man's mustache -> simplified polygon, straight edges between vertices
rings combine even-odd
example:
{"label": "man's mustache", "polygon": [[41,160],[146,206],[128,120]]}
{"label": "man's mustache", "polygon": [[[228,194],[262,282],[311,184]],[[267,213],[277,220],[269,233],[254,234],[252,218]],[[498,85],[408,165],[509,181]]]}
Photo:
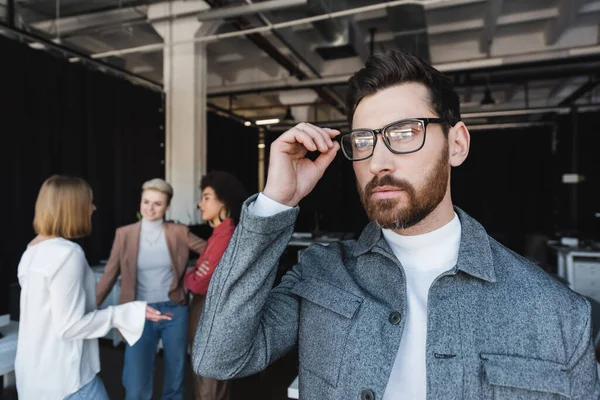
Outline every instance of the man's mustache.
{"label": "man's mustache", "polygon": [[365,193],[369,198],[374,190],[380,187],[386,186],[395,187],[399,189],[405,190],[409,190],[413,187],[409,183],[404,180],[397,179],[390,175],[384,175],[380,177],[375,177],[366,185],[365,189]]}

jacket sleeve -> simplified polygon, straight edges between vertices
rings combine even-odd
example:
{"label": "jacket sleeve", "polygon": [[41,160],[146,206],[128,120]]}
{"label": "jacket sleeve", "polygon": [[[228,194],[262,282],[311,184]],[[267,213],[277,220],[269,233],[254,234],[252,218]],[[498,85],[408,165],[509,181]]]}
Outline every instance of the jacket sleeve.
{"label": "jacket sleeve", "polygon": [[185,228],[187,229],[186,233],[187,237],[188,248],[193,251],[199,254],[203,253],[206,247],[207,243],[205,240],[198,237],[189,231],[189,228]]}
{"label": "jacket sleeve", "polygon": [[598,376],[598,368],[594,350],[594,346],[591,334],[592,330],[591,319],[591,305],[585,300],[587,313],[584,313],[586,319],[586,323],[574,354],[568,366],[568,372],[570,376],[571,386],[571,399],[583,400],[592,399],[600,399],[600,382]]}
{"label": "jacket sleeve", "polygon": [[120,249],[120,230],[117,229],[108,262],[105,267],[104,272],[99,281],[96,288],[96,303],[98,307],[102,304],[115,284],[120,272],[120,259],[119,255]]}
{"label": "jacket sleeve", "polygon": [[299,298],[290,292],[300,279],[300,265],[286,274],[278,287],[272,289],[279,259],[289,242],[298,212],[297,207],[270,217],[258,217],[248,211],[248,206],[256,199],[253,195],[244,205],[240,222],[222,259],[212,278],[202,316],[196,333],[192,354],[193,369],[199,375],[223,380],[253,374],[265,368],[275,360],[291,350],[297,342],[299,313]]}
{"label": "jacket sleeve", "polygon": [[85,307],[86,301],[86,294],[84,284],[84,272],[87,264],[81,250],[74,249],[51,279],[49,283],[49,301],[51,310],[53,327],[58,337],[62,340],[90,339],[105,336],[113,326],[119,329],[128,343],[132,345],[140,338],[144,328],[146,303],[138,301],[132,302],[117,306],[111,306],[102,310],[96,310],[86,313]]}
{"label": "jacket sleeve", "polygon": [[[203,255],[198,261],[196,268],[188,272],[186,276],[186,286],[196,294],[206,294],[204,291],[208,288],[209,283],[217,265],[218,265],[224,254],[230,242],[231,237],[227,235],[220,236],[217,236],[211,239],[211,245],[207,249]],[[206,275],[200,276],[196,275],[196,269],[201,262],[208,262],[209,271]]]}
{"label": "jacket sleeve", "polygon": [[184,277],[184,287],[189,290],[195,294],[200,294],[200,290],[201,288],[199,280],[197,279],[196,272],[198,266],[204,257],[200,257],[197,261],[194,267],[187,272]]}

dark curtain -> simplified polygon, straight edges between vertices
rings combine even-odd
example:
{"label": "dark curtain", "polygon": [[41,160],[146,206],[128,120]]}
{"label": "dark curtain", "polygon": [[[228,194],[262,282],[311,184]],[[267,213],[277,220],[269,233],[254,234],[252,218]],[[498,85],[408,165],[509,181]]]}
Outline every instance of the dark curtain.
{"label": "dark curtain", "polygon": [[226,171],[233,174],[241,181],[249,195],[257,192],[258,184],[258,130],[253,127],[247,127],[237,121],[209,112],[207,116],[207,172],[219,170]]}
{"label": "dark curtain", "polygon": [[[560,216],[560,229],[563,233],[575,236],[585,240],[590,239],[600,241],[600,217],[595,216],[600,212],[600,162],[597,154],[600,149],[600,131],[597,124],[600,119],[600,112],[578,113],[574,119],[572,115],[565,115],[558,118],[559,152],[561,161],[560,168],[560,173],[577,173],[583,176],[583,181],[577,184],[562,184],[562,189],[560,193],[560,201],[565,211]],[[576,143],[576,154],[573,167],[573,156],[574,134]]]}
{"label": "dark curtain", "polygon": [[556,194],[559,189],[558,158],[552,151],[553,135],[553,127],[538,127],[532,128],[479,131],[471,131],[471,146],[469,156],[463,165],[452,170],[452,195],[454,204],[464,210],[481,223],[490,235],[508,247],[522,254],[525,250],[526,238],[535,235],[551,235],[555,228],[554,224],[556,220],[554,213],[558,206]]}
{"label": "dark curtain", "polygon": [[19,259],[27,244],[34,236],[32,225],[35,200],[42,182],[52,174],[65,174],[83,177],[91,184],[97,209],[93,217],[93,234],[81,242],[91,265],[108,256],[116,227],[136,221],[141,184],[146,180],[155,177],[164,177],[164,119],[162,94],[101,73],[88,70],[82,66],[30,48],[20,43],[0,38],[0,51],[2,58],[0,65],[0,123],[3,141],[1,148],[3,194],[0,198],[7,235],[3,235],[0,264],[0,314],[6,312],[8,299],[8,285],[16,280],[16,271]]}

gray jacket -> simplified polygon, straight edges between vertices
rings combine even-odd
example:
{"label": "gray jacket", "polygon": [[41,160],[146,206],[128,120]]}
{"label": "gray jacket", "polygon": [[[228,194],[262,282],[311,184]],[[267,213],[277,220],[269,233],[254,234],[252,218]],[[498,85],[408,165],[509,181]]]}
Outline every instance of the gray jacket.
{"label": "gray jacket", "polygon": [[[193,368],[198,375],[226,379],[257,373],[298,344],[300,364],[299,392],[305,400],[352,399],[373,400],[382,399],[399,346],[406,314],[406,283],[402,267],[375,224],[368,224],[358,240],[334,243],[328,246],[314,245],[302,253],[298,264],[285,275],[280,285],[271,290],[278,262],[292,234],[298,208],[265,218],[252,215],[246,208],[256,197],[251,197],[244,206],[242,217],[229,246],[213,276],[193,347]],[[457,265],[434,281],[429,291],[426,357],[427,399],[600,399],[600,389],[591,337],[590,305],[585,299],[556,281],[530,262],[491,239],[480,224],[457,208],[462,227],[462,234]]]}

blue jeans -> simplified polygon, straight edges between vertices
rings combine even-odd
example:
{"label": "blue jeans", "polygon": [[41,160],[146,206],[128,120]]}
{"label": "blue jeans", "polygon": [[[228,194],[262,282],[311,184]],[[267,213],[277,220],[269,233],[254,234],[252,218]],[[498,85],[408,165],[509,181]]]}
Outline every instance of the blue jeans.
{"label": "blue jeans", "polygon": [[77,391],[67,396],[64,400],[110,400],[103,384],[99,377],[95,376],[92,380]]}
{"label": "blue jeans", "polygon": [[132,346],[126,345],[123,376],[123,383],[126,393],[126,400],[150,400],[152,396],[155,357],[159,339],[162,339],[164,359],[164,375],[162,400],[183,400],[183,385],[185,365],[187,356],[187,341],[188,307],[184,305],[178,305],[170,301],[165,302],[151,303],[150,306],[158,310],[163,314],[172,313],[172,320],[155,322],[146,320],[142,337]]}

